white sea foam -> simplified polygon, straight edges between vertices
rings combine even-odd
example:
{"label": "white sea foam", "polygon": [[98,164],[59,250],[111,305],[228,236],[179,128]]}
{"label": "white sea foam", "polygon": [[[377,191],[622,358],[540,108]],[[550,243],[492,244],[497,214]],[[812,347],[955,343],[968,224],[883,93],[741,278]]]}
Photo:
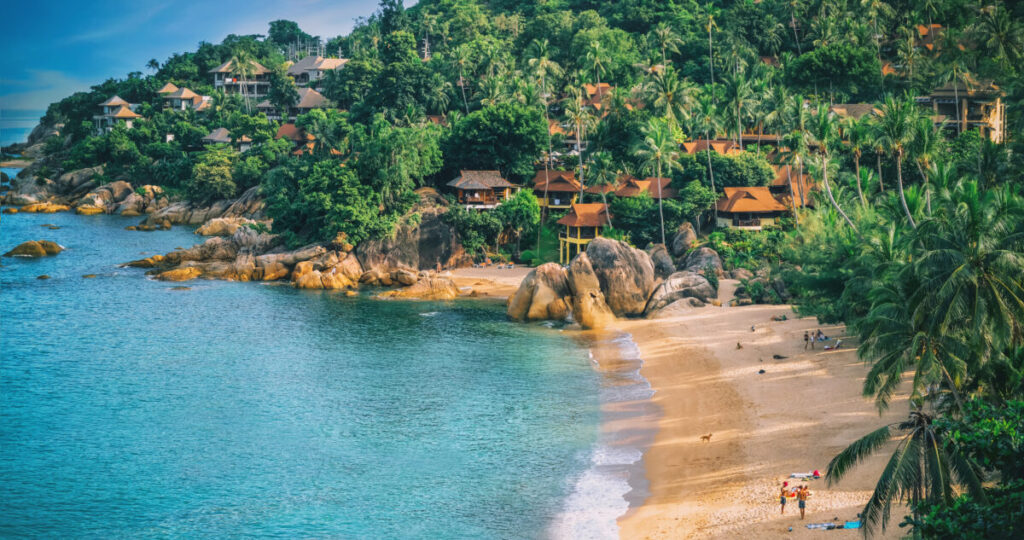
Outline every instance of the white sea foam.
{"label": "white sea foam", "polygon": [[424,312],[419,314],[420,316],[427,317],[431,317],[436,316],[440,313],[436,311],[432,311],[430,312]]}
{"label": "white sea foam", "polygon": [[[572,481],[572,488],[559,513],[553,521],[549,530],[549,536],[556,539],[607,539],[619,538],[617,520],[630,509],[626,496],[633,488],[630,484],[630,476],[643,456],[643,450],[638,447],[625,445],[615,439],[615,434],[604,433],[589,455],[589,466]],[[634,368],[609,375],[627,383],[606,385],[601,391],[602,403],[649,399],[654,393],[648,381],[640,375],[640,361],[639,350],[628,334],[621,334],[611,340],[620,350],[623,358],[636,360]],[[589,355],[592,362],[597,362],[591,350]]]}

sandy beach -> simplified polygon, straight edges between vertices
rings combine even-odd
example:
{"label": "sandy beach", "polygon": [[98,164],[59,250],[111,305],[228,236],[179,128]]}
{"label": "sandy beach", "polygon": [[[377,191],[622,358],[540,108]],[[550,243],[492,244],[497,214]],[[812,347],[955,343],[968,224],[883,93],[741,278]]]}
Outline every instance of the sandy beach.
{"label": "sandy beach", "polygon": [[[829,337],[845,335],[843,327],[819,325],[814,318],[798,319],[789,306],[758,305],[741,307],[704,307],[677,317],[651,320],[620,321],[618,328],[631,334],[643,358],[641,373],[656,391],[652,401],[660,409],[655,440],[643,458],[648,498],[619,520],[621,538],[737,538],[816,537],[833,531],[808,530],[806,523],[854,520],[868,498],[889,453],[883,451],[853,471],[845,481],[827,489],[824,479],[808,481],[812,495],[802,522],[794,500],[787,504],[785,515],[780,515],[778,496],[780,484],[794,472],[824,471],[831,458],[852,441],[883,424],[906,417],[906,397],[899,398],[881,418],[871,401],[861,396],[862,381],[868,367],[856,358],[854,339],[844,338],[841,350],[804,350],[803,332],[820,328]],[[885,537],[899,537],[901,516],[896,510]],[[723,279],[721,297],[727,300],[736,284]],[[786,315],[790,320],[773,322],[772,316]],[[711,442],[702,442],[700,436],[711,433]],[[841,531],[851,537],[860,531]]]}
{"label": "sandy beach", "polygon": [[458,288],[462,291],[473,296],[483,297],[506,298],[514,294],[518,288],[522,279],[533,269],[526,266],[515,266],[511,268],[500,268],[495,266],[476,268],[459,268],[441,273],[451,278]]}

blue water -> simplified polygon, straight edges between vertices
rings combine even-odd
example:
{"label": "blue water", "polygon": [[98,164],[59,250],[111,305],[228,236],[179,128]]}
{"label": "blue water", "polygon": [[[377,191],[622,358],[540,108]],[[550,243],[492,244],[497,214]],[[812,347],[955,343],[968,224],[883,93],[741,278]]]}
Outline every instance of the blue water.
{"label": "blue water", "polygon": [[19,143],[26,142],[29,135],[34,127],[39,123],[39,119],[45,114],[46,110],[8,109],[0,109],[0,146],[6,146],[15,143]]}
{"label": "blue water", "polygon": [[136,217],[17,214],[1,216],[0,252],[29,239],[52,239],[68,249],[57,256],[35,260],[3,258],[0,271],[0,536],[101,537],[315,537],[514,538],[543,536],[588,467],[599,431],[601,378],[589,365],[586,350],[554,329],[505,322],[502,305],[478,301],[431,303],[385,301],[255,283],[193,281],[186,290],[146,278],[142,270],[118,268],[115,264],[197,242],[187,228],[150,233],[123,231]]}

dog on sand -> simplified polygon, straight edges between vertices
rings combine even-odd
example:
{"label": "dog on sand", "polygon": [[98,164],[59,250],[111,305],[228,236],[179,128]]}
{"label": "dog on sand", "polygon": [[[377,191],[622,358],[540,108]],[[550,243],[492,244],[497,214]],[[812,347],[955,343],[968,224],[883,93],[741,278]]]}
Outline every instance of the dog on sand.
{"label": "dog on sand", "polygon": [[708,434],[700,436],[700,440],[703,442],[710,442],[711,438],[713,434],[712,433],[708,433]]}

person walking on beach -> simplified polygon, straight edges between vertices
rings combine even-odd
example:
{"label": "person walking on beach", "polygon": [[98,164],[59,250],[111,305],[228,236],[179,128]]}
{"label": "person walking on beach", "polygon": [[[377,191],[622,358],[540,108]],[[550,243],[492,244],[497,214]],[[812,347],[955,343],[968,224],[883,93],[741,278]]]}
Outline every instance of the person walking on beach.
{"label": "person walking on beach", "polygon": [[806,485],[802,485],[798,487],[797,495],[798,503],[798,507],[800,511],[800,519],[803,520],[805,513],[806,500],[809,494],[809,490]]}
{"label": "person walking on beach", "polygon": [[784,515],[785,507],[786,503],[788,482],[783,481],[780,491],[780,496],[781,514]]}
{"label": "person walking on beach", "polygon": [[809,344],[813,347],[813,343],[812,342],[808,331],[805,331],[803,338],[805,343],[805,347],[804,345],[805,350],[807,349]]}

